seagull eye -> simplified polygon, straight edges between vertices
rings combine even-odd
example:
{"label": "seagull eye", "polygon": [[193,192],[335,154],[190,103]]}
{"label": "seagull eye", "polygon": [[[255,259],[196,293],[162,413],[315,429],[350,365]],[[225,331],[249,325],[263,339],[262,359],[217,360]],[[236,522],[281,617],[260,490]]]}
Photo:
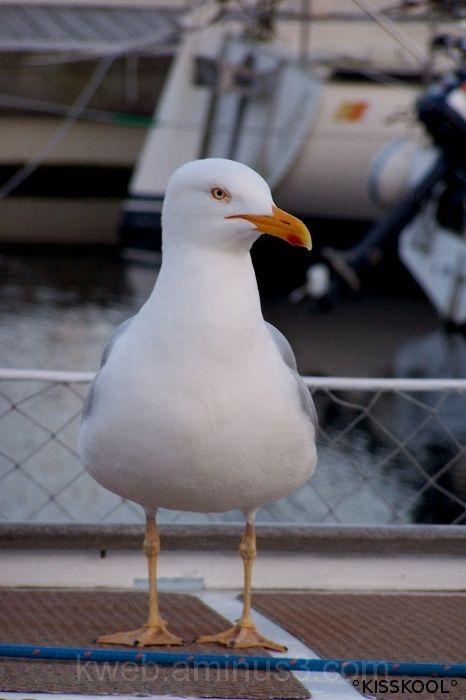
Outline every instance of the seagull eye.
{"label": "seagull eye", "polygon": [[228,191],[223,188],[219,187],[213,187],[210,192],[211,196],[215,199],[219,201],[223,200],[228,201],[230,200],[230,196],[228,192]]}

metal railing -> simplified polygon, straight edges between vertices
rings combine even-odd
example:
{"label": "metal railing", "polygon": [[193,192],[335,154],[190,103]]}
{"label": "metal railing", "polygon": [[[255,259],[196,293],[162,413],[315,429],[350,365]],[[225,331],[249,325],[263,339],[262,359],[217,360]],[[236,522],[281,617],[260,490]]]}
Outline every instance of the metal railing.
{"label": "metal railing", "polygon": [[[289,498],[264,506],[257,517],[260,522],[287,523],[399,524],[417,522],[466,524],[466,380],[373,379],[321,378],[306,377],[306,382],[314,398],[320,421],[318,469],[310,480]],[[120,523],[143,522],[143,510],[100,487],[83,469],[76,450],[82,403],[93,375],[89,373],[22,370],[0,370],[0,522],[69,522]],[[159,521],[173,523],[235,522],[241,520],[240,513],[200,514],[163,510],[159,514]]]}

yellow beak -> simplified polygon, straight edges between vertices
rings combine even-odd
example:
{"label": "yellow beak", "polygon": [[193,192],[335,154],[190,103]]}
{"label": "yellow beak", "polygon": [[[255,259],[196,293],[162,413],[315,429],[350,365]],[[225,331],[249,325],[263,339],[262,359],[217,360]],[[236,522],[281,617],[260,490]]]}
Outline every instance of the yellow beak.
{"label": "yellow beak", "polygon": [[302,246],[308,250],[312,250],[312,241],[310,233],[308,229],[302,221],[273,205],[272,210],[272,215],[263,215],[241,214],[229,216],[225,218],[241,218],[254,224],[258,231],[278,237],[293,245]]}

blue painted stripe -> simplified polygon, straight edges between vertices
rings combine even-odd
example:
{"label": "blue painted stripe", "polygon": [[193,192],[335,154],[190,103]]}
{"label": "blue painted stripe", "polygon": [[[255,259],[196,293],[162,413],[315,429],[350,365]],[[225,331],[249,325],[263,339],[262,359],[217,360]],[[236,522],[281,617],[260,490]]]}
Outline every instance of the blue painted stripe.
{"label": "blue painted stripe", "polygon": [[76,647],[60,647],[0,644],[0,657],[9,658],[45,659],[81,661],[112,662],[131,662],[139,664],[155,663],[164,666],[185,665],[193,667],[230,668],[240,668],[253,670],[327,672],[336,672],[348,675],[361,675],[368,676],[377,675],[447,677],[466,677],[466,663],[407,662],[403,661],[398,662],[372,659],[365,660],[357,659],[319,659],[267,657],[225,654],[200,654],[173,652],[158,652],[142,650],[101,649]]}

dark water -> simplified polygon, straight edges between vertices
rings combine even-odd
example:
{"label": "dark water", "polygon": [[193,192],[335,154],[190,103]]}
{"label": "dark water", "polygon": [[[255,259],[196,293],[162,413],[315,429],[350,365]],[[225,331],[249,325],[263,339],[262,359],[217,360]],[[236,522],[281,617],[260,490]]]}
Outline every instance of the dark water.
{"label": "dark water", "polygon": [[[97,367],[102,346],[114,327],[137,310],[150,292],[156,277],[156,270],[138,267],[123,262],[116,251],[103,248],[87,249],[72,248],[41,253],[0,252],[0,320],[1,324],[0,365],[4,367],[36,368],[76,370],[92,370]],[[345,301],[331,313],[321,314],[304,303],[293,305],[288,301],[286,292],[271,291],[269,286],[262,296],[264,315],[284,332],[294,348],[301,372],[307,374],[349,376],[388,376],[407,373],[409,347],[416,347],[414,360],[418,361],[423,339],[428,344],[433,336],[443,337],[436,314],[424,298],[405,298],[368,294],[357,299]],[[437,376],[438,358],[432,358],[431,366],[425,362],[421,372],[416,368],[415,376]],[[440,376],[464,376],[465,367],[459,368],[453,363],[451,369],[443,368]],[[445,341],[445,349],[440,342],[436,352],[444,353],[447,366],[450,354],[449,341]]]}
{"label": "dark water", "polygon": [[[335,392],[331,397],[320,391],[315,397],[322,427],[319,469],[309,483],[288,499],[262,509],[260,519],[270,521],[368,523],[427,522],[464,522],[464,502],[466,498],[466,462],[464,458],[466,401],[464,395],[381,395],[366,416],[365,409],[374,397],[371,392]],[[71,249],[5,252],[0,255],[0,367],[63,370],[96,370],[102,347],[114,327],[139,309],[153,286],[157,271],[124,263],[114,249]],[[265,317],[283,331],[295,349],[301,373],[315,375],[362,376],[466,377],[465,339],[460,333],[446,333],[428,302],[420,294],[403,297],[371,292],[357,299],[346,300],[331,313],[322,314],[305,303],[291,305],[285,292],[268,283],[262,296]],[[79,464],[75,465],[78,478],[53,501],[37,508],[37,493],[32,491],[26,508],[25,485],[8,474],[0,491],[0,519],[66,520],[69,512],[77,520],[134,521],[142,516],[133,509],[112,500],[78,474]],[[25,447],[6,425],[0,422],[0,437],[11,452]],[[166,512],[161,519],[182,522],[198,522],[207,516]],[[26,466],[37,479],[44,467],[39,461]],[[238,513],[210,517],[222,520],[237,520]],[[51,405],[39,419],[46,422],[56,408]],[[50,472],[46,487],[51,489],[57,474]],[[61,470],[69,469],[69,457],[64,455]],[[56,450],[49,460],[58,460]],[[70,446],[76,437],[70,435]]]}

